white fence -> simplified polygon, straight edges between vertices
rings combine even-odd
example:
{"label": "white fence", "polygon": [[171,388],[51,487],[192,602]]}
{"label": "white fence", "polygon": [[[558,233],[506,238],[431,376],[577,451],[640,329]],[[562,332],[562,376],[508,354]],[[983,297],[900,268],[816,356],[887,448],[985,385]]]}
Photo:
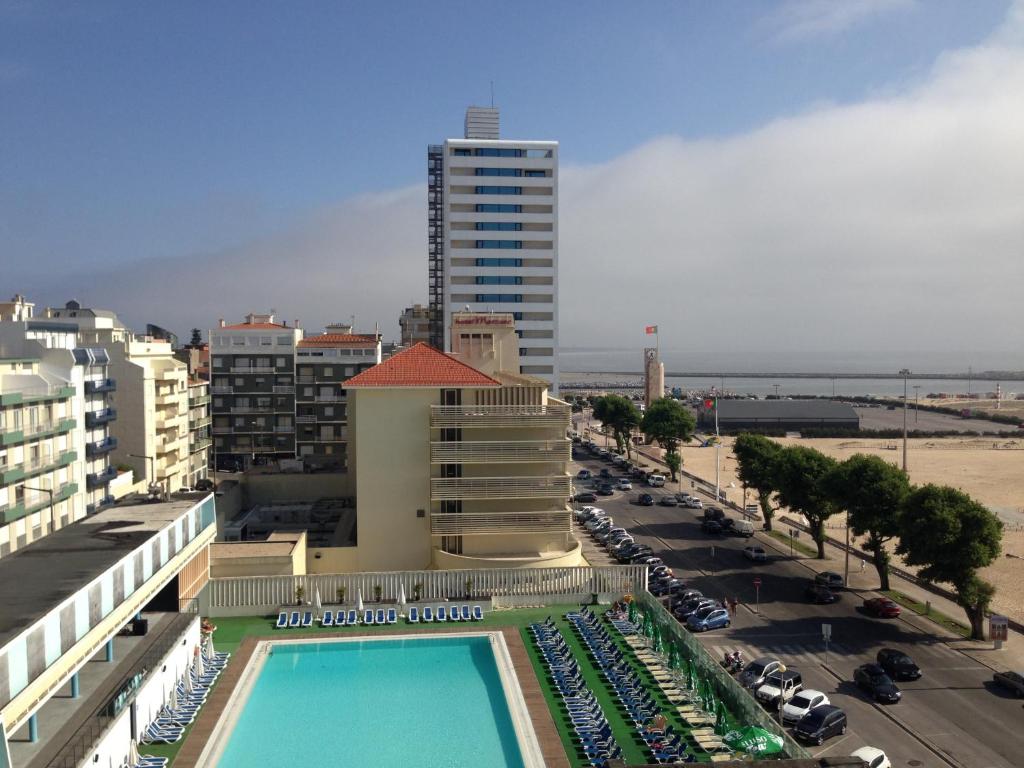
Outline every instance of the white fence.
{"label": "white fence", "polygon": [[237,609],[250,607],[259,612],[297,603],[300,586],[303,602],[313,602],[318,591],[323,605],[339,603],[339,589],[344,589],[344,603],[354,603],[361,594],[364,603],[377,601],[378,587],[381,602],[395,602],[403,588],[407,600],[412,601],[418,589],[421,601],[474,598],[479,599],[514,596],[586,595],[592,593],[621,595],[646,589],[647,577],[646,566],[602,566],[522,569],[449,570],[253,577],[221,578],[211,579],[203,597],[203,610],[210,615],[223,615],[219,609],[226,609],[236,615]]}

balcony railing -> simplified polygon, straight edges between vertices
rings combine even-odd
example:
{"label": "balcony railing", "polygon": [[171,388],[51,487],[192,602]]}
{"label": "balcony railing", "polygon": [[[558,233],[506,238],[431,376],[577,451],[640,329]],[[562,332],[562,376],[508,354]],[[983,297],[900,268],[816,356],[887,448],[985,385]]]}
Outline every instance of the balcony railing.
{"label": "balcony railing", "polygon": [[247,374],[271,374],[275,372],[275,368],[272,366],[232,366],[230,370],[232,373]]}
{"label": "balcony railing", "polygon": [[212,433],[215,435],[225,435],[232,434],[233,430],[231,426],[212,426]]}
{"label": "balcony railing", "polygon": [[162,392],[158,392],[155,396],[155,403],[158,405],[166,405],[178,403],[182,393],[171,391],[164,391]]}
{"label": "balcony railing", "polygon": [[88,490],[92,490],[96,488],[107,484],[118,476],[117,468],[109,467],[100,473],[91,473],[86,475],[86,486]]}
{"label": "balcony railing", "polygon": [[557,475],[553,476],[525,477],[457,478],[431,478],[431,496],[432,500],[547,498],[567,499],[571,495],[570,486],[570,479],[568,475]]}
{"label": "balcony railing", "polygon": [[117,448],[118,443],[117,438],[109,437],[94,443],[86,443],[86,454],[88,458],[92,458],[106,454]]}
{"label": "balcony railing", "polygon": [[87,412],[85,415],[85,424],[87,428],[94,428],[109,423],[117,418],[117,411],[112,408],[106,408],[101,410],[93,412]]}
{"label": "balcony railing", "polygon": [[66,418],[56,421],[52,421],[15,427],[0,428],[0,445],[9,445],[29,440],[67,432],[75,428],[76,422],[74,418]]}
{"label": "balcony railing", "polygon": [[316,415],[303,414],[305,415],[299,415],[294,418],[297,423],[316,423]]}
{"label": "balcony railing", "polygon": [[[0,523],[7,524],[47,507],[51,502],[50,494],[44,493],[36,493],[17,502],[0,506]],[[77,484],[73,482],[66,482],[57,488],[53,489],[52,503],[55,504],[70,497],[79,490]]]}
{"label": "balcony railing", "polygon": [[230,413],[273,413],[273,406],[237,406],[237,405],[230,408]]}
{"label": "balcony railing", "polygon": [[36,387],[30,387],[14,392],[0,393],[0,405],[5,406],[19,404],[23,402],[51,399],[64,399],[72,397],[76,394],[75,386],[65,385],[44,385]]}
{"label": "balcony railing", "polygon": [[203,395],[195,397],[189,397],[189,407],[192,408],[210,403],[211,399],[209,395]]}
{"label": "balcony railing", "polygon": [[295,390],[294,385],[273,385],[273,392],[276,394],[294,394]]}
{"label": "balcony railing", "polygon": [[295,427],[292,425],[274,425],[274,433],[287,434],[295,432]]}
{"label": "balcony railing", "polygon": [[212,421],[211,417],[207,416],[204,416],[196,419],[190,420],[189,425],[190,430],[196,430],[206,426],[210,425]]}
{"label": "balcony railing", "polygon": [[190,441],[190,453],[196,453],[209,448],[212,444],[212,440],[209,438],[202,438]]}
{"label": "balcony railing", "polygon": [[317,394],[315,397],[316,402],[342,402],[346,399],[344,396],[336,394]]}
{"label": "balcony railing", "polygon": [[116,383],[114,379],[107,378],[105,379],[85,381],[84,390],[86,395],[116,391]]}
{"label": "balcony railing", "polygon": [[232,394],[233,392],[233,387],[228,385],[220,385],[216,386],[211,386],[211,393],[215,395]]}
{"label": "balcony railing", "polygon": [[555,511],[505,512],[483,513],[472,512],[466,513],[432,513],[430,517],[431,523],[431,534],[435,536],[456,535],[496,535],[546,533],[560,533],[567,534],[571,532],[571,512],[566,510]]}
{"label": "balcony railing", "polygon": [[431,462],[436,464],[459,463],[519,463],[542,462],[566,462],[570,460],[570,442],[564,439],[548,441],[488,441],[466,442],[431,442]]}
{"label": "balcony railing", "polygon": [[0,483],[5,485],[25,478],[34,475],[55,470],[71,463],[77,459],[77,454],[73,449],[56,454],[49,454],[20,462],[13,462],[0,466]]}
{"label": "balcony railing", "polygon": [[314,384],[316,381],[316,377],[307,375],[300,375],[296,376],[295,380],[297,384]]}
{"label": "balcony railing", "polygon": [[466,405],[464,406],[431,406],[431,426],[435,428],[450,427],[472,428],[542,426],[568,426],[570,419],[570,410],[568,405],[523,405],[519,406],[487,405],[480,406]]}

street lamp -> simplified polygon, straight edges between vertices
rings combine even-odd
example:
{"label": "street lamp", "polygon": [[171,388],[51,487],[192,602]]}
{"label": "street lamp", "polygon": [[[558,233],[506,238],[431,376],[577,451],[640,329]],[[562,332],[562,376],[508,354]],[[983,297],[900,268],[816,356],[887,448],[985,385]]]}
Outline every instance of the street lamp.
{"label": "street lamp", "polygon": [[771,385],[775,388],[775,398],[778,399],[779,395],[779,384],[775,384]]}
{"label": "street lamp", "polygon": [[45,488],[31,487],[23,484],[23,489],[26,490],[40,492],[44,492],[48,494],[49,500],[48,505],[51,531],[55,529],[54,520],[53,501],[54,493],[52,489]]}
{"label": "street lamp", "polygon": [[915,424],[918,423],[919,405],[919,391],[922,385],[912,385],[915,390]]}
{"label": "street lamp", "polygon": [[908,378],[911,373],[910,369],[904,368],[898,372],[904,377],[903,414],[903,471],[907,473],[907,411],[908,401],[907,388]]}
{"label": "street lamp", "polygon": [[150,461],[150,465],[151,483],[156,483],[157,481],[155,470],[155,457],[153,456],[138,454],[126,454],[130,457],[146,459]]}
{"label": "street lamp", "polygon": [[784,692],[784,675],[787,670],[786,666],[784,664],[780,664],[778,670],[780,676],[779,687],[779,691],[778,716],[780,725],[783,725],[783,708],[784,698],[783,694]]}

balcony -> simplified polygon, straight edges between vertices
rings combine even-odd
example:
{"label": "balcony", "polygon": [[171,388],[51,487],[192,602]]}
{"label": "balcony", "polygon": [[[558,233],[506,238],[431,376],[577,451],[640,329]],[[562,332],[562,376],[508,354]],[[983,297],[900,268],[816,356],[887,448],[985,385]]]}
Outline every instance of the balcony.
{"label": "balcony", "polygon": [[0,484],[6,485],[28,477],[52,471],[68,465],[77,459],[77,453],[73,450],[68,450],[56,455],[51,454],[34,458],[17,463],[11,463],[0,466]]}
{"label": "balcony", "polygon": [[511,499],[526,498],[543,498],[566,499],[571,495],[569,475],[554,475],[552,476],[474,478],[431,478],[431,500]]}
{"label": "balcony", "polygon": [[190,419],[189,426],[190,431],[194,431],[210,425],[213,419],[209,416],[203,416],[195,419]]}
{"label": "balcony", "polygon": [[0,406],[16,405],[25,402],[33,402],[51,399],[64,399],[72,397],[76,394],[75,387],[67,385],[50,385],[24,389],[16,392],[0,393]]}
{"label": "balcony", "polygon": [[85,413],[85,427],[91,429],[108,423],[116,419],[117,415],[117,411],[112,408],[107,408],[92,412]]}
{"label": "balcony", "polygon": [[568,462],[570,458],[570,442],[564,439],[548,441],[506,441],[452,442],[431,442],[431,462],[437,464],[460,463],[521,463],[544,462]]}
{"label": "balcony", "polygon": [[189,407],[192,408],[202,405],[208,404],[212,401],[209,395],[201,395],[199,396],[189,397]]}
{"label": "balcony", "polygon": [[273,413],[273,406],[233,406],[229,409],[231,413],[236,413],[240,414],[247,413]]}
{"label": "balcony", "polygon": [[93,443],[86,443],[86,456],[91,459],[104,455],[116,449],[118,442],[116,438],[108,437],[103,440]]}
{"label": "balcony", "polygon": [[233,387],[228,385],[221,385],[217,386],[211,386],[211,393],[216,395],[233,394]]}
{"label": "balcony", "polygon": [[297,423],[316,423],[316,416],[311,414],[305,414],[303,415],[299,415],[294,418]]}
{"label": "balcony", "polygon": [[296,376],[296,384],[314,384],[316,381],[316,376],[302,375],[300,376]]}
{"label": "balcony", "polygon": [[213,441],[209,438],[201,438],[190,441],[190,453],[197,453],[205,450],[211,447]]}
{"label": "balcony", "polygon": [[[7,524],[33,513],[50,506],[51,502],[50,494],[44,493],[36,493],[31,496],[27,496],[16,503],[0,506],[0,523]],[[78,491],[77,483],[67,482],[53,490],[52,503],[55,504],[68,498]]]}
{"label": "balcony", "polygon": [[277,425],[273,428],[275,433],[283,434],[287,434],[294,433],[295,427],[291,425]]}
{"label": "balcony", "polygon": [[276,369],[272,366],[232,366],[230,370],[232,373],[241,374],[273,374]]}
{"label": "balcony", "polygon": [[173,391],[164,391],[156,393],[155,400],[156,405],[166,405],[177,404],[181,398],[182,393]]}
{"label": "balcony", "polygon": [[86,381],[84,387],[84,391],[86,395],[111,392],[116,391],[116,383],[114,379],[107,378],[105,379]]}
{"label": "balcony", "polygon": [[228,426],[213,426],[212,431],[214,435],[228,435],[233,433],[232,427]]}
{"label": "balcony", "polygon": [[86,486],[87,490],[92,490],[96,488],[107,484],[118,476],[117,468],[109,467],[100,473],[92,473],[86,475]]}
{"label": "balcony", "polygon": [[316,402],[325,402],[329,403],[344,402],[346,397],[336,394],[317,394],[315,397]]}
{"label": "balcony", "polygon": [[18,427],[0,429],[0,446],[4,446],[64,433],[73,430],[77,422],[72,417],[55,421],[51,421]]}
{"label": "balcony", "polygon": [[295,390],[294,385],[274,385],[272,389],[273,393],[278,394],[294,394]]}
{"label": "balcony", "polygon": [[551,426],[567,427],[570,422],[570,409],[568,405],[525,405],[517,406],[491,405],[467,406],[431,406],[431,427],[436,428],[451,427],[478,428]]}
{"label": "balcony", "polygon": [[434,513],[430,514],[431,526],[431,534],[435,536],[533,534],[537,533],[564,534],[571,534],[571,513],[567,510],[553,511],[507,512],[482,513],[478,512],[456,513]]}

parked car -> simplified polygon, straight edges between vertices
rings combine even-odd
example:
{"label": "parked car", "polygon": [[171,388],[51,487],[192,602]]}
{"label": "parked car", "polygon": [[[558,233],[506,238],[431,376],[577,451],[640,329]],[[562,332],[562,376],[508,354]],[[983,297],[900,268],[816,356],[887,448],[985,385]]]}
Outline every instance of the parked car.
{"label": "parked car", "polygon": [[722,530],[721,525],[717,520],[704,520],[701,525],[701,529],[706,533],[713,534],[720,534]]}
{"label": "parked car", "polygon": [[731,616],[727,609],[719,607],[706,611],[700,611],[691,615],[687,620],[687,627],[694,631],[702,632],[720,628],[728,628],[731,623]]}
{"label": "parked car", "polygon": [[647,493],[642,493],[638,498],[637,503],[642,506],[654,506],[654,500],[652,495]]}
{"label": "parked car", "polygon": [[677,606],[673,613],[677,618],[684,621],[697,612],[702,609],[715,607],[719,604],[713,599],[700,596],[684,602]]}
{"label": "parked car", "polygon": [[772,709],[777,709],[780,699],[785,702],[802,690],[802,676],[797,670],[788,669],[784,672],[776,671],[766,677],[764,683],[755,690],[755,697],[759,702]]}
{"label": "parked car", "polygon": [[759,687],[763,684],[768,676],[774,673],[780,668],[781,664],[779,660],[768,657],[760,657],[749,662],[737,678],[741,685],[745,687],[755,689]]}
{"label": "parked car", "polygon": [[588,492],[577,493],[573,498],[574,501],[584,503],[592,503],[597,501],[597,496],[595,493],[587,491]]}
{"label": "parked car", "polygon": [[668,588],[668,594],[674,598],[678,595],[684,593],[688,588],[685,581],[681,579],[673,578],[669,581]]}
{"label": "parked car", "polygon": [[828,588],[812,581],[805,590],[805,595],[812,603],[819,604],[830,604],[838,601],[839,597]]}
{"label": "parked car", "polygon": [[592,472],[588,469],[582,469],[578,471],[576,477],[580,480],[590,480],[592,477]]}
{"label": "parked car", "polygon": [[857,686],[869,694],[877,701],[883,703],[896,703],[902,698],[902,693],[881,666],[877,664],[866,664],[857,668],[854,672],[854,681]]}
{"label": "parked car", "polygon": [[721,522],[725,517],[725,513],[719,507],[704,507],[703,514],[703,520],[713,520]]}
{"label": "parked car", "polygon": [[610,496],[614,493],[612,485],[609,483],[599,483],[596,489],[597,496]]}
{"label": "parked car", "polygon": [[735,535],[742,536],[748,538],[752,537],[754,533],[754,525],[748,520],[735,520],[733,524],[731,533]]}
{"label": "parked car", "polygon": [[599,472],[599,478],[601,479],[610,480],[612,476],[610,470],[607,468],[602,468]]}
{"label": "parked car", "polygon": [[624,556],[620,555],[617,556],[617,560],[621,563],[635,563],[642,558],[653,556],[653,551],[648,545],[639,545],[639,548],[633,548],[629,550],[629,553]]}
{"label": "parked car", "polygon": [[865,746],[853,752],[851,756],[861,759],[867,764],[868,768],[892,768],[891,764],[884,751],[875,747]]}
{"label": "parked car", "polygon": [[674,596],[673,603],[676,605],[680,604],[692,599],[703,597],[703,593],[699,590],[695,588],[686,588]]}
{"label": "parked car", "polygon": [[804,689],[795,695],[783,706],[782,715],[783,721],[788,724],[798,722],[809,712],[816,707],[830,704],[828,697],[821,691],[809,689]]}
{"label": "parked car", "polygon": [[674,575],[672,569],[666,565],[662,564],[650,569],[649,570],[649,581],[656,579],[662,579],[666,578],[671,579]]}
{"label": "parked car", "polygon": [[821,745],[827,739],[837,735],[845,734],[847,727],[847,717],[844,711],[832,705],[823,705],[812,710],[800,720],[794,728],[793,733],[799,739]]}
{"label": "parked car", "polygon": [[675,498],[671,496],[663,496],[659,498],[658,502],[661,506],[672,507],[677,507],[677,502]]}
{"label": "parked car", "polygon": [[632,484],[630,480],[626,478],[620,478],[617,482],[617,489],[625,491],[632,490]]}
{"label": "parked car", "polygon": [[884,648],[876,654],[876,662],[895,680],[916,680],[922,676],[922,672],[909,656],[903,652],[895,649]]}
{"label": "parked car", "polygon": [[883,597],[865,599],[863,605],[866,612],[874,616],[885,618],[895,618],[899,616],[901,612],[900,606],[890,599]]}
{"label": "parked car", "polygon": [[993,674],[993,682],[997,685],[1013,692],[1019,697],[1024,697],[1024,676],[1012,671],[998,672]]}
{"label": "parked car", "polygon": [[680,492],[675,494],[675,498],[679,504],[685,506],[691,498],[690,494],[686,493]]}
{"label": "parked car", "polygon": [[584,528],[592,533],[598,528],[611,523],[612,519],[606,514],[592,516],[584,525]]}
{"label": "parked car", "polygon": [[620,527],[610,526],[595,534],[595,538],[601,543],[605,543],[614,535],[626,535],[626,530]]}
{"label": "parked car", "polygon": [[832,590],[837,590],[842,589],[845,585],[842,575],[831,571],[825,571],[817,574],[814,578],[815,582]]}
{"label": "parked car", "polygon": [[665,485],[666,479],[664,475],[656,474],[651,474],[647,479],[647,483],[652,487],[664,487]]}
{"label": "parked car", "polygon": [[744,557],[753,562],[767,562],[768,557],[766,552],[761,546],[748,546],[743,549]]}

